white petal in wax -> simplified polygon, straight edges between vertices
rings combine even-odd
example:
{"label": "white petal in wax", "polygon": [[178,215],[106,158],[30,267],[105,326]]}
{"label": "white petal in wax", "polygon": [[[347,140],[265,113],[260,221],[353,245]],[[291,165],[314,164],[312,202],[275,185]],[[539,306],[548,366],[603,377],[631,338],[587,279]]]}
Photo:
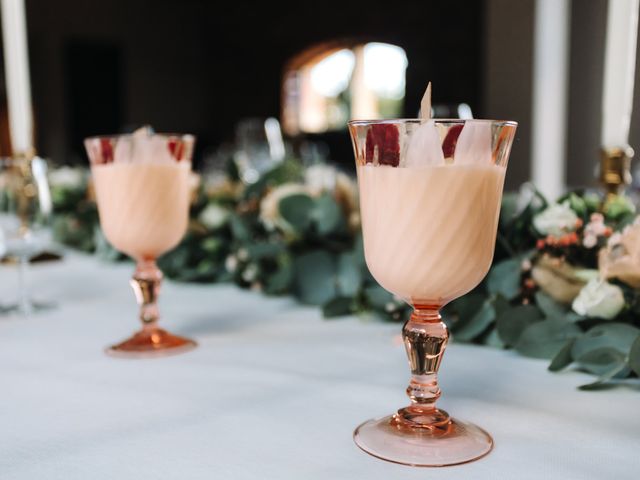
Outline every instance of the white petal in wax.
{"label": "white petal in wax", "polygon": [[114,156],[113,163],[130,163],[132,160],[132,138],[127,136],[122,136],[117,138],[116,143],[113,154]]}
{"label": "white petal in wax", "polygon": [[404,166],[408,167],[412,167],[430,165],[444,165],[444,159],[440,136],[434,121],[428,121],[423,123],[413,131],[409,138],[407,150],[404,160]]}
{"label": "white petal in wax", "polygon": [[458,138],[454,155],[454,162],[460,164],[490,164],[492,161],[492,130],[490,122],[466,122]]}

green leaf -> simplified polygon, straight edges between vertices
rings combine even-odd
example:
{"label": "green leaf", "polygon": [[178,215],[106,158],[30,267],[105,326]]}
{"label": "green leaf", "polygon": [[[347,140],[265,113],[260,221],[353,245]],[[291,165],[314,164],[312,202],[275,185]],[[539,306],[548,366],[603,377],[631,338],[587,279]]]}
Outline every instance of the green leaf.
{"label": "green leaf", "polygon": [[335,279],[336,269],[336,262],[334,257],[328,252],[321,250],[317,250],[312,252],[301,255],[294,260],[294,269],[295,273],[294,282],[294,292],[298,299],[304,303],[316,305],[322,305],[336,296],[336,283]]}
{"label": "green leaf", "polygon": [[633,343],[640,333],[640,329],[624,323],[599,323],[577,338],[572,348],[572,355],[575,361],[583,368],[592,373],[603,375],[620,363],[625,364],[625,360],[629,354]]}
{"label": "green leaf", "polygon": [[314,201],[309,195],[303,194],[292,194],[281,199],[278,206],[280,214],[285,221],[298,232],[304,233],[310,226],[312,219],[312,213],[314,209]]}
{"label": "green leaf", "polygon": [[497,330],[493,329],[489,333],[484,339],[483,344],[489,346],[493,348],[497,348],[501,349],[505,347],[505,345],[498,334]]}
{"label": "green leaf", "polygon": [[597,375],[603,375],[615,367],[625,367],[624,376],[628,375],[629,371],[626,367],[626,356],[613,347],[600,347],[588,351],[575,359],[580,368]]}
{"label": "green leaf", "polygon": [[530,325],[536,322],[543,320],[543,316],[539,309],[531,305],[518,305],[507,310],[498,315],[496,322],[498,334],[505,344],[509,346],[514,346],[518,341],[523,331]]}
{"label": "green leaf", "polygon": [[629,355],[629,359],[628,363],[631,369],[640,377],[640,336],[638,336],[633,343],[630,350]]}
{"label": "green leaf", "polygon": [[342,295],[349,296],[354,296],[360,291],[363,278],[361,266],[353,253],[348,252],[342,254],[338,257],[337,278],[339,289]]}
{"label": "green leaf", "polygon": [[608,370],[604,373],[600,375],[599,379],[595,382],[579,386],[578,389],[588,391],[593,390],[600,390],[611,386],[608,382],[614,378],[619,377],[620,373],[625,369],[624,363],[615,365]]}
{"label": "green leaf", "polygon": [[544,314],[548,318],[564,318],[568,312],[568,308],[554,300],[551,296],[540,290],[535,293],[535,297],[536,303],[538,307]]}
{"label": "green leaf", "polygon": [[393,301],[393,295],[380,286],[378,285],[373,285],[366,288],[364,292],[366,298],[370,306],[376,309],[383,310],[388,303]]}
{"label": "green leaf", "polygon": [[276,272],[268,276],[265,280],[264,291],[268,294],[280,294],[288,291],[294,279],[294,270],[291,262],[286,262],[281,264]]}
{"label": "green leaf", "polygon": [[551,359],[556,355],[569,339],[577,337],[581,332],[580,328],[574,324],[560,319],[553,318],[533,323],[525,328],[514,346],[517,351],[526,356],[537,358]]}
{"label": "green leaf", "polygon": [[335,298],[324,304],[322,308],[324,318],[331,318],[348,315],[353,312],[353,298],[339,296]]}
{"label": "green leaf", "polygon": [[448,310],[453,310],[457,314],[457,318],[455,322],[451,327],[454,332],[459,328],[461,328],[472,319],[476,312],[480,310],[483,304],[486,299],[485,295],[478,293],[469,293],[451,302],[446,308]]}
{"label": "green leaf", "polygon": [[572,363],[573,359],[571,352],[575,339],[570,339],[558,352],[553,358],[549,366],[548,365],[548,370],[555,372],[560,370]]}
{"label": "green leaf", "polygon": [[486,330],[489,325],[495,320],[495,311],[492,303],[488,298],[482,305],[481,307],[471,318],[465,325],[455,331],[454,338],[463,341],[470,341]]}
{"label": "green leaf", "polygon": [[203,240],[201,244],[201,248],[208,253],[215,253],[221,250],[226,246],[225,242],[221,239],[216,237],[210,237]]}
{"label": "green leaf", "polygon": [[487,280],[487,287],[490,293],[500,294],[509,300],[513,299],[520,293],[521,262],[520,258],[513,258],[497,263],[490,271]]}
{"label": "green leaf", "polygon": [[313,218],[316,224],[318,232],[322,235],[326,235],[334,232],[340,229],[344,222],[343,213],[336,201],[331,195],[325,194],[315,200],[315,207],[313,211]]}
{"label": "green leaf", "polygon": [[627,355],[633,343],[640,333],[640,329],[625,323],[611,322],[613,323],[602,323],[595,326],[582,335],[576,341],[573,348],[573,354],[574,358],[578,358],[591,350],[604,347],[610,347],[616,349],[622,354]]}
{"label": "green leaf", "polygon": [[582,217],[586,217],[587,211],[587,205],[584,199],[576,194],[577,193],[570,193],[568,198],[570,207],[578,216]]}
{"label": "green leaf", "polygon": [[250,258],[254,260],[258,260],[266,258],[272,258],[278,256],[284,250],[284,246],[279,243],[259,242],[261,243],[252,243],[246,246],[247,251]]}
{"label": "green leaf", "polygon": [[240,216],[236,215],[231,215],[230,220],[230,224],[233,237],[243,243],[252,240],[252,233],[247,224]]}

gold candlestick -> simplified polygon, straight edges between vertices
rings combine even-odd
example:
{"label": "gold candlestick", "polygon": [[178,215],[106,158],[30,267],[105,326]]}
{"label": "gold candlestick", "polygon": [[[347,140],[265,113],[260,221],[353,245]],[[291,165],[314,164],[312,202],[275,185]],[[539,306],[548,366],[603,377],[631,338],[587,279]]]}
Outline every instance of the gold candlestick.
{"label": "gold candlestick", "polygon": [[21,224],[21,229],[25,235],[28,231],[32,214],[34,198],[37,196],[37,188],[32,173],[32,167],[31,163],[35,155],[35,150],[31,149],[26,152],[16,152],[12,157],[15,169],[18,174],[17,179],[20,185],[16,185],[17,199],[17,211]]}
{"label": "gold candlestick", "polygon": [[599,180],[604,188],[608,199],[620,194],[632,181],[631,170],[631,160],[634,155],[634,151],[630,146],[623,147],[601,148],[601,155]]}

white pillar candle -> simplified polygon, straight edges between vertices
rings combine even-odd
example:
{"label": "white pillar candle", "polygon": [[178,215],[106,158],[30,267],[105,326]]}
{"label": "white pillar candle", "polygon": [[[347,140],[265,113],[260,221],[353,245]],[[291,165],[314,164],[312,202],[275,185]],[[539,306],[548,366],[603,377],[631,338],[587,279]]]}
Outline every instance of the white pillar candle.
{"label": "white pillar candle", "polygon": [[568,58],[570,21],[570,0],[537,0],[535,6],[534,36],[533,87],[532,123],[532,179],[536,186],[550,201],[554,201],[564,192],[566,155]]}
{"label": "white pillar candle", "polygon": [[24,0],[1,0],[2,11],[3,49],[4,53],[6,86],[9,115],[9,123],[13,154],[26,153],[33,148],[33,123],[28,56]]}
{"label": "white pillar candle", "polygon": [[636,50],[638,23],[639,0],[609,0],[608,9],[604,74],[604,85],[602,103],[602,132],[601,143],[603,147],[624,147],[628,145],[628,140],[632,108],[636,57]]}

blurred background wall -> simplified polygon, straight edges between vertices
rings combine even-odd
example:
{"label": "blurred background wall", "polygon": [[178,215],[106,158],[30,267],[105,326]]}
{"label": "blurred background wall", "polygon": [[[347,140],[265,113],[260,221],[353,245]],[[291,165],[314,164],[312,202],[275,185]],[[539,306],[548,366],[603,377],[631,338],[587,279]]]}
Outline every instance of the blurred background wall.
{"label": "blurred background wall", "polygon": [[[532,66],[535,0],[384,1],[352,2],[233,2],[224,5],[206,0],[116,0],[96,2],[77,0],[27,0],[27,16],[38,151],[59,163],[85,162],[81,141],[83,136],[127,130],[147,122],[162,131],[188,131],[199,135],[198,156],[233,138],[234,126],[241,118],[280,116],[283,69],[291,58],[318,43],[347,38],[386,42],[402,47],[407,54],[405,116],[415,116],[427,80],[434,84],[434,103],[453,104],[468,103],[475,117],[511,119],[520,122],[507,183],[513,189],[530,177]],[[598,159],[606,0],[573,1],[571,16],[567,161],[567,181],[571,186],[593,184],[593,167]],[[348,165],[352,162],[348,137],[344,131],[326,137],[334,161]],[[630,144],[640,148],[640,94],[636,94]]]}

